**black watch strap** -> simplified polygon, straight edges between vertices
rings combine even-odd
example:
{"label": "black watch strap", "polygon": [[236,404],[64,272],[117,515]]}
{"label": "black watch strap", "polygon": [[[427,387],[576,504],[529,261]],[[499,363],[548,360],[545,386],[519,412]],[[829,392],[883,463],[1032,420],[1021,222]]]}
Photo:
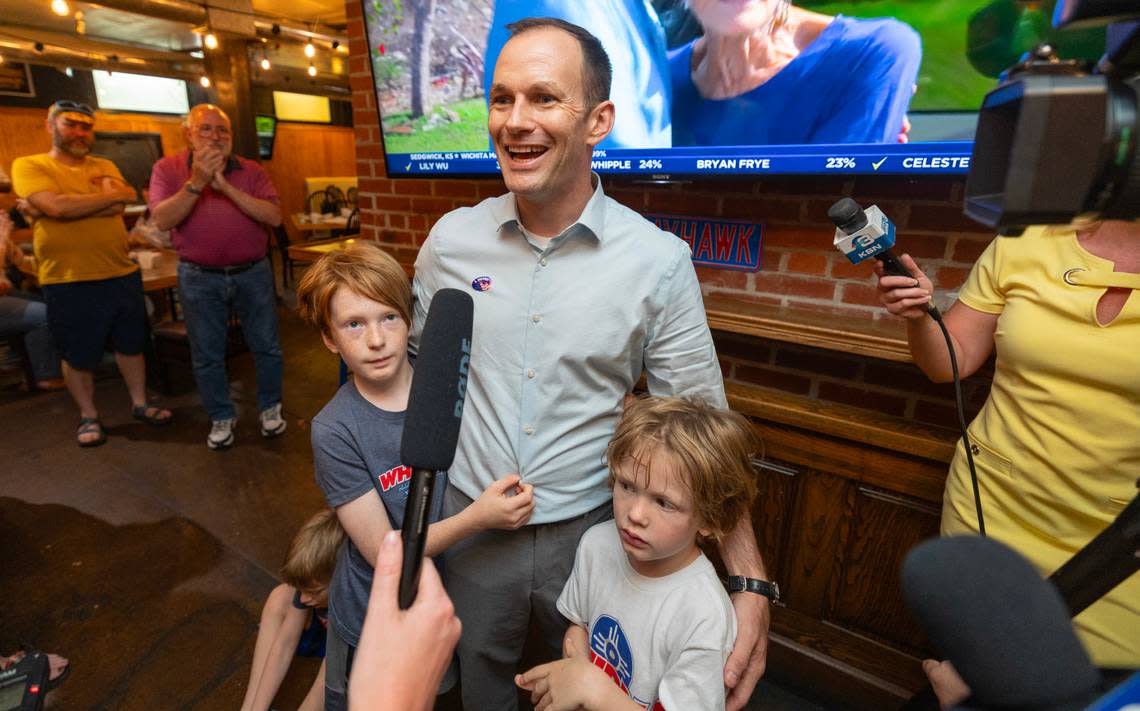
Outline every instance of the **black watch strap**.
{"label": "black watch strap", "polygon": [[775,603],[780,599],[779,585],[775,582],[740,576],[728,576],[727,581],[727,591],[730,593],[745,592],[749,592],[761,595],[768,598]]}

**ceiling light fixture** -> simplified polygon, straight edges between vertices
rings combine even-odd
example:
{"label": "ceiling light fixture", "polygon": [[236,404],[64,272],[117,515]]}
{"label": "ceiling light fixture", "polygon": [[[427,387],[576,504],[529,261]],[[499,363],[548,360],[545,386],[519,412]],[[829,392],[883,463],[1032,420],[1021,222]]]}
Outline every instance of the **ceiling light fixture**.
{"label": "ceiling light fixture", "polygon": [[304,48],[304,52],[307,57],[311,59],[315,56],[316,50],[311,40],[306,43]]}
{"label": "ceiling light fixture", "polygon": [[271,63],[267,56],[263,56],[260,62],[260,68],[267,71],[271,69]]}
{"label": "ceiling light fixture", "polygon": [[54,13],[59,16],[64,17],[70,15],[70,8],[66,0],[52,0],[51,4],[51,8]]}
{"label": "ceiling light fixture", "polygon": [[206,48],[212,50],[216,49],[218,46],[218,40],[216,36],[212,31],[208,31],[204,38],[203,43]]}
{"label": "ceiling light fixture", "polygon": [[200,85],[204,88],[209,88],[211,84],[209,77],[205,75],[202,75],[199,80]]}
{"label": "ceiling light fixture", "polygon": [[307,72],[310,77],[317,77],[317,69],[311,62],[308,67]]}

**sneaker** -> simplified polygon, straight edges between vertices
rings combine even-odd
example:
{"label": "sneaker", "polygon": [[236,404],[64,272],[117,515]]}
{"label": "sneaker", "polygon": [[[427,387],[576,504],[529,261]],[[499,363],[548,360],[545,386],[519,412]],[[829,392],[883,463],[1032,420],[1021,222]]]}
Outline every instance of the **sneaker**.
{"label": "sneaker", "polygon": [[260,419],[261,433],[263,437],[273,437],[281,435],[286,429],[287,425],[281,414],[283,406],[279,403],[264,410],[260,413]]}
{"label": "sneaker", "polygon": [[207,444],[209,449],[214,450],[224,449],[232,446],[235,440],[233,430],[236,420],[232,418],[223,420],[211,421],[211,430],[207,438]]}

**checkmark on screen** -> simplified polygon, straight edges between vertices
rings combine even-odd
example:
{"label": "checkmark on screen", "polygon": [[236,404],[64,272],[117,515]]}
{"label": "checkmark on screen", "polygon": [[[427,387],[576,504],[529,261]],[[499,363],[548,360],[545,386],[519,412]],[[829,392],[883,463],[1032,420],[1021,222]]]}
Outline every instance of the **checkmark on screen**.
{"label": "checkmark on screen", "polygon": [[884,157],[877,162],[872,162],[871,165],[876,172],[882,164],[886,161],[887,157]]}
{"label": "checkmark on screen", "polygon": [[405,167],[405,172],[410,171],[411,166],[412,168],[412,164],[410,161]]}

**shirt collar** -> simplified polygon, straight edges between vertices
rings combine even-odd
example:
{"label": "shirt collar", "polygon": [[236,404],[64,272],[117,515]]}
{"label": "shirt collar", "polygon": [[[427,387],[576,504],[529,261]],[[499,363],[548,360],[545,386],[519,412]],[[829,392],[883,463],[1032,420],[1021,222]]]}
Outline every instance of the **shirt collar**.
{"label": "shirt collar", "polygon": [[[594,192],[576,221],[566,228],[559,236],[565,235],[570,233],[580,226],[589,232],[600,242],[604,240],[605,204],[605,197],[600,178],[597,173],[591,171],[591,180],[595,187]],[[500,231],[507,225],[517,226],[521,225],[517,205],[516,196],[512,193],[507,193],[504,199],[492,205],[491,211],[494,220]]]}
{"label": "shirt collar", "polygon": [[[240,161],[236,155],[232,154],[227,159],[226,166],[223,171],[223,175],[228,175],[233,171],[239,170],[241,167]],[[192,168],[192,162],[193,150],[187,150],[186,164],[188,169]]]}

